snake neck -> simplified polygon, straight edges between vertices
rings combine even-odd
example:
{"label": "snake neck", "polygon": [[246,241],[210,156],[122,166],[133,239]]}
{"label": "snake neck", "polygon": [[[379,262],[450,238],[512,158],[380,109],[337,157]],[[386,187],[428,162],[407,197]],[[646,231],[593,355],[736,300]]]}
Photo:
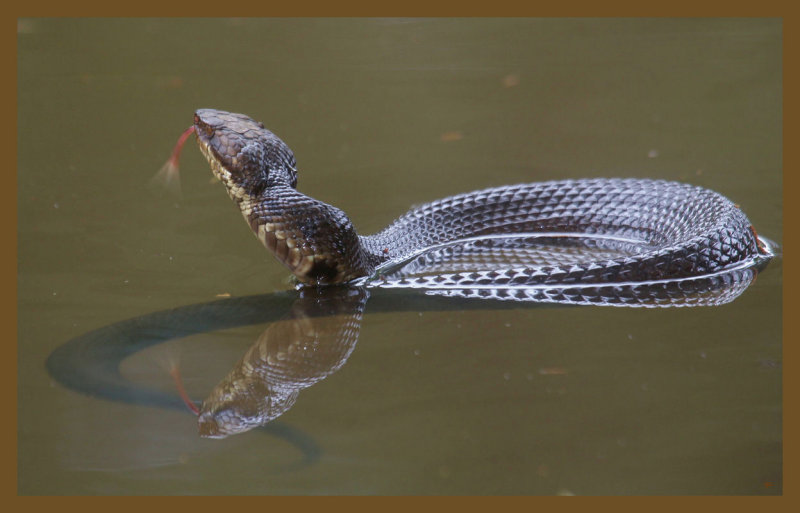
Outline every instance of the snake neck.
{"label": "snake neck", "polygon": [[363,245],[352,223],[345,213],[339,209],[303,194],[288,185],[274,185],[259,195],[237,201],[243,216],[256,236],[268,250],[295,275],[301,283],[312,285],[326,285],[344,283],[372,273],[381,259],[367,250]]}

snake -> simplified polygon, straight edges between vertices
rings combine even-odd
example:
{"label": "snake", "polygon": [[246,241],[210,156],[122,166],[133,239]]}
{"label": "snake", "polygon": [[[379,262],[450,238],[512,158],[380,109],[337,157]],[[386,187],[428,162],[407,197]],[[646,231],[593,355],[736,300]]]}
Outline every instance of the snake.
{"label": "snake", "polygon": [[[770,240],[759,237],[743,210],[723,195],[699,186],[664,180],[633,178],[601,178],[546,181],[489,188],[448,197],[415,207],[374,235],[359,235],[349,217],[340,209],[297,191],[298,167],[293,151],[275,134],[247,115],[212,109],[195,110],[192,126],[199,148],[256,237],[295,276],[300,286],[324,286],[348,283],[376,287],[406,287],[484,296],[499,294],[500,298],[547,300],[567,290],[598,290],[608,304],[608,292],[642,284],[679,283],[712,277],[740,277],[741,271],[764,265],[774,255]],[[598,302],[584,297],[574,302]]]}

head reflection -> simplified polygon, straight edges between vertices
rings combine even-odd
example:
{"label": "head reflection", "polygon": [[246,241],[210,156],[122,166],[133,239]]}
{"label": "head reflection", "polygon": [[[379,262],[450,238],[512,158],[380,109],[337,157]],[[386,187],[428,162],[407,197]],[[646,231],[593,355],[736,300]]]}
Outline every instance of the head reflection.
{"label": "head reflection", "polygon": [[267,423],[288,411],[294,404],[300,391],[324,379],[342,366],[353,351],[358,338],[361,319],[368,294],[364,289],[341,287],[331,287],[322,289],[304,289],[285,318],[269,326],[222,381],[216,385],[202,405],[198,421],[200,435],[209,438],[221,438],[246,431]]}

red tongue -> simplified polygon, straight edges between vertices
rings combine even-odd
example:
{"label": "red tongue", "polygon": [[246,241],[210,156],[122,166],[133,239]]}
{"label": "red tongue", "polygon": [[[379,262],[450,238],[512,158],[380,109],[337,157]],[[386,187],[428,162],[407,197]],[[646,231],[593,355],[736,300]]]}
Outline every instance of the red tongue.
{"label": "red tongue", "polygon": [[179,159],[183,146],[189,135],[195,132],[195,127],[196,126],[192,125],[182,133],[178,140],[169,160],[174,166],[176,168],[178,167],[178,163]]}
{"label": "red tongue", "polygon": [[179,158],[183,147],[190,134],[196,131],[194,125],[183,132],[179,138],[174,148],[170,157],[157,173],[150,181],[151,184],[167,190],[177,196],[181,195],[180,187],[179,168]]}
{"label": "red tongue", "polygon": [[180,376],[180,372],[177,366],[171,366],[170,372],[180,396],[186,405],[195,415],[199,415],[199,409],[193,401],[189,397],[184,387]]}

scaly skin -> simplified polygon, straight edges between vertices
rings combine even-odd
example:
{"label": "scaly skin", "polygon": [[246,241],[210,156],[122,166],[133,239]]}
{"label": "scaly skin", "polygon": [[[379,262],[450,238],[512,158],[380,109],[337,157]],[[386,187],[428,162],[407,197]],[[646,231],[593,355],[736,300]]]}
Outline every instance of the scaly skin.
{"label": "scaly skin", "polygon": [[[728,199],[712,191],[687,184],[655,180],[629,179],[566,180],[505,186],[457,195],[414,208],[382,231],[372,236],[359,236],[345,212],[296,191],[297,175],[295,157],[286,144],[261,124],[244,115],[202,108],[195,113],[194,121],[199,147],[260,241],[305,284],[326,285],[373,277],[375,273],[410,260],[417,268],[416,285],[434,288],[443,281],[455,286],[525,286],[628,283],[702,276],[745,265],[757,258],[769,256],[744,214]],[[495,257],[488,268],[477,267],[486,252],[475,239],[500,236],[514,239],[529,235],[529,248],[517,248],[506,266]],[[548,238],[603,251],[589,257],[562,261],[535,257],[532,249]],[[449,272],[440,272],[454,253],[471,257],[469,266]],[[394,286],[409,282],[407,273],[374,280],[374,286]]]}

